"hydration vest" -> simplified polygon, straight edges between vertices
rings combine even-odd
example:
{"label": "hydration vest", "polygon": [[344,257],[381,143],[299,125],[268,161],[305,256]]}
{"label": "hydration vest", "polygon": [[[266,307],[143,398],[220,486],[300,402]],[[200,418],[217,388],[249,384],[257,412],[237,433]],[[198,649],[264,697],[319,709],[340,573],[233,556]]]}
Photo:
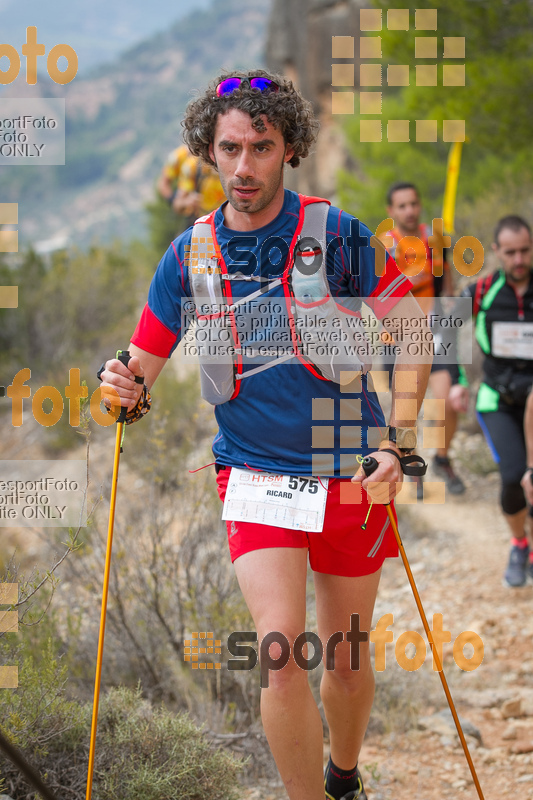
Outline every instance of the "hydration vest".
{"label": "hydration vest", "polygon": [[[371,365],[369,350],[359,312],[361,301],[354,297],[334,299],[331,294],[326,272],[326,229],[329,201],[300,194],[300,214],[282,276],[271,279],[239,272],[229,273],[217,242],[214,221],[215,211],[197,220],[193,228],[188,262],[189,278],[196,319],[196,345],[200,368],[202,397],[215,406],[237,397],[242,380],[287,361],[296,358],[317,378],[345,385],[353,381],[355,372],[366,373]],[[282,285],[284,298],[275,297],[278,306],[283,303],[286,316],[285,332],[288,345],[280,356],[279,349],[245,347],[237,316],[245,306],[257,300],[263,305],[274,301],[268,292]],[[231,281],[246,281],[260,286],[245,296],[232,299]],[[272,355],[272,360],[243,371],[243,355],[251,358]]]}

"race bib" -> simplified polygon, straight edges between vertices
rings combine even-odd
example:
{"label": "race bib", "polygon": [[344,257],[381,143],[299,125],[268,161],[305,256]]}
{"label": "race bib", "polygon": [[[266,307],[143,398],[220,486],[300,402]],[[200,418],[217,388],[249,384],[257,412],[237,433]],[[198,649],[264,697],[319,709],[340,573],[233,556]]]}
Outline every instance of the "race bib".
{"label": "race bib", "polygon": [[499,357],[529,360],[533,360],[533,323],[495,322],[492,326],[492,354]]}
{"label": "race bib", "polygon": [[300,477],[253,472],[232,467],[223,507],[222,519],[227,520],[251,522],[311,532],[320,532],[323,528],[328,482],[328,478]]}

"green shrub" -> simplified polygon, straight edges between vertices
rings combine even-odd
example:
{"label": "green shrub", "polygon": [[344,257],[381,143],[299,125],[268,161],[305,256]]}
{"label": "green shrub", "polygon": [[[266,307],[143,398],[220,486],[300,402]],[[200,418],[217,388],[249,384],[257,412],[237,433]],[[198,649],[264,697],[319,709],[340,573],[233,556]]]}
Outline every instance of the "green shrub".
{"label": "green shrub", "polygon": [[216,797],[220,800],[230,800],[239,796],[236,783],[237,760],[226,753],[212,748],[203,732],[195,726],[185,714],[173,715],[163,708],[154,709],[148,702],[142,700],[140,689],[134,690],[120,688],[110,691],[102,705],[102,717],[100,725],[100,748],[95,771],[95,798],[102,800],[121,800],[125,797],[136,797],[145,800],[173,800],[178,796],[183,800],[201,800],[207,797]]}
{"label": "green shrub", "polygon": [[[140,686],[133,690],[122,687],[111,690],[101,701],[95,755],[93,800],[123,800],[126,796],[147,800],[196,800],[216,796],[218,800],[236,800],[238,795],[236,778],[240,763],[233,756],[213,747],[202,730],[196,727],[186,714],[173,714],[163,707],[155,707],[142,698]],[[21,662],[19,689],[0,692],[0,729],[24,754],[58,797],[65,796],[78,800],[85,799],[92,705],[66,699],[64,692],[66,670],[54,654],[54,648],[50,640],[39,664],[32,657],[19,652]],[[27,794],[28,786],[20,772],[0,753],[0,786],[14,798],[36,798],[35,794]]]}

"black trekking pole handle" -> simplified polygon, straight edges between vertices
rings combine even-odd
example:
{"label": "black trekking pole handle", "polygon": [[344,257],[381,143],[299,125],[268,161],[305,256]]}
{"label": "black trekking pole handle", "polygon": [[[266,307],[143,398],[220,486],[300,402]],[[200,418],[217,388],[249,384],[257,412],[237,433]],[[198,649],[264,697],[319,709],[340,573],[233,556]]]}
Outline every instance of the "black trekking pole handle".
{"label": "black trekking pole handle", "polygon": [[[393,454],[398,458],[403,474],[410,476],[414,476],[421,477],[425,475],[427,471],[427,464],[420,456],[413,454],[399,457],[395,451],[387,449],[382,452],[389,452]],[[368,478],[378,467],[378,462],[373,456],[367,456],[359,463]]]}
{"label": "black trekking pole handle", "polygon": [[[131,357],[130,352],[126,350],[127,351],[117,351],[117,359],[127,367]],[[120,414],[117,419],[117,423],[124,423],[126,419],[127,413],[127,406],[121,406]]]}
{"label": "black trekking pole handle", "polygon": [[367,477],[369,477],[378,467],[378,461],[374,458],[370,456],[367,456],[362,459],[361,466]]}

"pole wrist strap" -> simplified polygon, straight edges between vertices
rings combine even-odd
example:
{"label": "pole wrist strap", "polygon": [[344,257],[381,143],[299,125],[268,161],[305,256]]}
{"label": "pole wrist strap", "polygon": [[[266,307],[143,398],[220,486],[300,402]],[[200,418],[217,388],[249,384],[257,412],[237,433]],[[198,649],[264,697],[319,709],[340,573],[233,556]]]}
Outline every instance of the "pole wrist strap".
{"label": "pole wrist strap", "polygon": [[402,471],[405,475],[416,477],[421,477],[425,475],[427,471],[427,465],[421,457],[415,454],[407,455],[403,457],[400,457],[397,452],[390,448],[382,448],[377,452],[385,452],[393,454],[399,460]]}

